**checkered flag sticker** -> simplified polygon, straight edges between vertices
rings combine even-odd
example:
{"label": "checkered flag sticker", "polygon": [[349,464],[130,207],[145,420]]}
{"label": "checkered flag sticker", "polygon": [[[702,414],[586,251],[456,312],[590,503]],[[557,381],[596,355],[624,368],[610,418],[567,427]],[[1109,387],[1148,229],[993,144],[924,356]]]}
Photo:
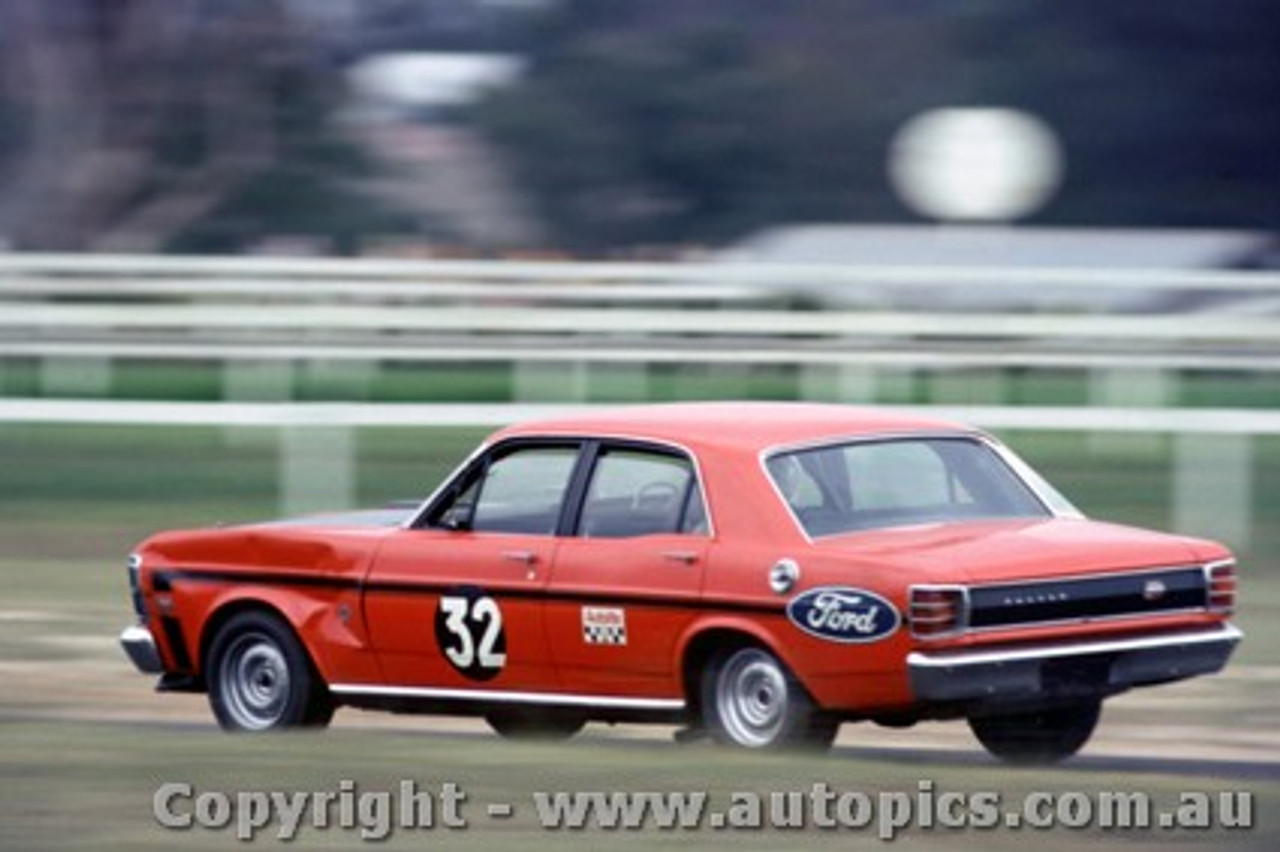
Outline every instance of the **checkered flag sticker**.
{"label": "checkered flag sticker", "polygon": [[581,611],[582,619],[583,640],[586,644],[605,645],[627,645],[625,610],[618,608],[584,606]]}

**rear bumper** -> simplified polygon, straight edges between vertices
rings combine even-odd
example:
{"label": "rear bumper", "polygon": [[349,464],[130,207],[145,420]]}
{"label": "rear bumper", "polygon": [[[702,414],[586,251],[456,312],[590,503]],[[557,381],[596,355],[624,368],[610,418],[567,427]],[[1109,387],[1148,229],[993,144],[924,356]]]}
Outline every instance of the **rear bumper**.
{"label": "rear bumper", "polygon": [[1152,685],[1221,671],[1244,634],[1229,623],[1219,628],[1130,638],[1072,643],[1060,643],[991,650],[912,652],[907,659],[912,689],[918,701],[938,703],[1012,703],[1113,694],[1135,686]]}
{"label": "rear bumper", "polygon": [[160,659],[156,644],[150,630],[141,625],[133,625],[124,629],[119,637],[122,648],[131,661],[140,672],[146,674],[159,674],[163,672],[163,666]]}

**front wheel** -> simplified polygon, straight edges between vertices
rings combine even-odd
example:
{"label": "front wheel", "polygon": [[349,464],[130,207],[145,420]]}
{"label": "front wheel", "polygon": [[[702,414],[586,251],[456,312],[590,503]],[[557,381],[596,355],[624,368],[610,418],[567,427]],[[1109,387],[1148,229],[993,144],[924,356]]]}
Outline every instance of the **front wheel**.
{"label": "front wheel", "polygon": [[830,746],[838,729],[838,721],[822,713],[784,664],[768,651],[755,645],[728,650],[715,656],[703,674],[701,696],[703,722],[715,740],[721,743],[756,749],[802,748],[822,750]]}
{"label": "front wheel", "polygon": [[974,717],[968,719],[971,730],[989,753],[1007,763],[1025,765],[1045,765],[1055,763],[1073,755],[1088,741],[1100,717],[1101,701],[1086,702],[1032,712]]}
{"label": "front wheel", "polygon": [[328,724],[334,712],[334,704],[302,645],[288,625],[276,616],[264,612],[252,611],[234,615],[218,630],[209,648],[205,670],[211,708],[220,726],[228,731],[258,731],[294,727],[322,727]]}

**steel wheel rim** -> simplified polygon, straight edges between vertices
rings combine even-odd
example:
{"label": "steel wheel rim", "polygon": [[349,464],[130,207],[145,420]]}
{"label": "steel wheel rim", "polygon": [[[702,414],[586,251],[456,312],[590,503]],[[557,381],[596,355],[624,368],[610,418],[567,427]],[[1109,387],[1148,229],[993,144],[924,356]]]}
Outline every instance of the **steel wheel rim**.
{"label": "steel wheel rim", "polygon": [[221,691],[227,709],[238,726],[250,730],[261,730],[274,726],[283,715],[290,691],[290,676],[288,666],[282,651],[274,641],[263,635],[251,634],[236,638],[226,652],[219,674]]}
{"label": "steel wheel rim", "polygon": [[751,747],[763,747],[775,742],[787,717],[788,709],[788,690],[785,675],[772,657],[757,649],[747,649],[734,654],[726,663],[718,678],[716,692],[717,711],[725,731],[736,743]]}

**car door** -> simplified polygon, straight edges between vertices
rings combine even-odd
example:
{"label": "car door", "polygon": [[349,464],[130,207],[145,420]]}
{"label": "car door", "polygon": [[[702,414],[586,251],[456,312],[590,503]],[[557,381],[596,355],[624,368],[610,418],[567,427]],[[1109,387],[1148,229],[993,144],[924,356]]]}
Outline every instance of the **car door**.
{"label": "car door", "polygon": [[492,448],[465,469],[424,513],[417,526],[395,532],[381,548],[366,579],[364,604],[371,637],[388,687],[439,687],[452,690],[473,688],[535,690],[554,686],[554,672],[543,626],[542,597],[553,561],[565,501],[579,458],[580,442],[518,442]]}
{"label": "car door", "polygon": [[590,694],[651,697],[678,695],[679,681],[674,663],[676,640],[696,615],[709,536],[709,525],[701,486],[692,459],[680,450],[634,443],[603,443],[593,447],[584,463],[589,469],[572,531],[560,544],[553,567],[545,613],[549,641],[565,690]]}

